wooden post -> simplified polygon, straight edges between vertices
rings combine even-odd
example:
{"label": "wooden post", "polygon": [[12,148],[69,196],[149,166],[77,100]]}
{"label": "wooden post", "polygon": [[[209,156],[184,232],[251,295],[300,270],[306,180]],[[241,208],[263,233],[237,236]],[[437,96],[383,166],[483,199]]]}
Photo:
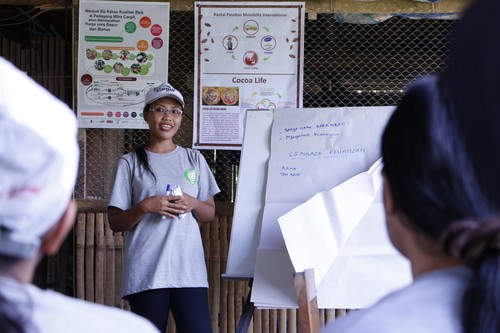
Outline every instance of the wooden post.
{"label": "wooden post", "polygon": [[297,333],[297,309],[287,309],[287,323],[288,333]]}
{"label": "wooden post", "polygon": [[119,295],[120,286],[115,285],[115,274],[121,274],[121,271],[115,273],[115,263],[114,242],[114,238],[113,231],[110,229],[106,214],[104,214],[105,223],[104,223],[106,251],[105,249],[105,263],[106,261],[105,270],[105,285],[104,304],[110,306],[115,306],[115,300],[114,302],[115,293]]}
{"label": "wooden post", "polygon": [[80,299],[85,299],[85,245],[86,213],[78,213],[76,224],[75,233],[76,250],[75,259],[76,264],[75,275],[75,289],[76,291],[75,296]]}
{"label": "wooden post", "polygon": [[[123,236],[121,232],[115,232],[114,235],[114,244],[115,252],[114,250],[115,270],[120,273],[114,275],[115,280],[114,284],[118,291],[121,287],[122,258],[123,246]],[[125,302],[122,303],[120,292],[115,292],[115,299],[114,303],[115,307],[124,308]]]}
{"label": "wooden post", "polygon": [[209,224],[210,230],[210,234],[209,239],[210,243],[209,262],[210,268],[209,273],[211,283],[209,291],[210,295],[210,305],[212,329],[213,333],[217,331],[219,326],[220,316],[220,278],[221,274],[220,265],[220,234],[219,229],[221,216],[216,216],[214,220]]}
{"label": "wooden post", "polygon": [[104,213],[100,212],[97,212],[95,221],[95,263],[94,282],[95,297],[94,302],[101,304],[104,304],[104,298],[105,284],[105,249],[104,226]]}
{"label": "wooden post", "polygon": [[95,243],[94,239],[95,235],[95,213],[87,213],[86,216],[85,243],[85,300],[93,302],[95,301],[95,288],[94,280],[95,276],[94,273],[95,265],[94,267],[95,259],[94,255],[95,251]]}
{"label": "wooden post", "polygon": [[[229,313],[228,290],[229,282],[225,279],[221,279],[220,298],[220,332],[235,332],[234,320],[233,307]],[[229,216],[220,216],[220,224],[219,228],[220,232],[220,268],[222,272],[226,270],[228,247],[229,244],[228,233],[227,231],[230,218]],[[228,330],[231,322],[231,330]]]}
{"label": "wooden post", "polygon": [[[252,278],[248,283],[249,289],[247,293],[246,299],[242,308],[238,307],[237,313],[241,313],[235,332],[238,333],[245,333],[249,332],[249,327],[252,320],[252,316],[259,314],[259,324],[260,322],[260,311],[255,309],[254,305],[251,301],[251,286],[253,282]],[[260,329],[258,332],[261,333]],[[242,281],[237,281],[238,283]]]}
{"label": "wooden post", "polygon": [[308,269],[303,272],[294,274],[294,282],[298,300],[298,321],[299,333],[318,333],[320,329],[319,311],[318,311],[316,291],[314,276],[314,269]]}

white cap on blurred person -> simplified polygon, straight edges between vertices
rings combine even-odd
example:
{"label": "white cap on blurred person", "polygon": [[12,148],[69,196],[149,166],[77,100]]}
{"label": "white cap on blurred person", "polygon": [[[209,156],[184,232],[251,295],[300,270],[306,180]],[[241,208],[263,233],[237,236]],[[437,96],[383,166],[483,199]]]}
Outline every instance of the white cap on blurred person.
{"label": "white cap on blurred person", "polygon": [[182,94],[168,83],[164,83],[159,86],[151,88],[146,94],[145,101],[145,105],[148,105],[156,101],[161,98],[165,98],[166,97],[171,98],[179,102],[183,110],[185,106],[184,100]]}
{"label": "white cap on blurred person", "polygon": [[36,254],[40,246],[41,238],[59,219],[67,207],[72,195],[77,173],[79,154],[76,119],[71,109],[6,60],[0,57],[0,255],[22,258],[29,258]]}

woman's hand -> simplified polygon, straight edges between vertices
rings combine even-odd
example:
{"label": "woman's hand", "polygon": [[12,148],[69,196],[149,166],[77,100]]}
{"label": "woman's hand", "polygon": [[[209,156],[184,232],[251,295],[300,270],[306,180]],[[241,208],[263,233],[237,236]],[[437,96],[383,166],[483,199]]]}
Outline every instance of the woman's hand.
{"label": "woman's hand", "polygon": [[208,198],[207,200],[203,202],[196,198],[191,196],[185,193],[181,197],[183,198],[178,201],[183,204],[186,208],[185,212],[192,212],[195,217],[198,221],[203,223],[206,222],[210,222],[214,219],[215,215],[215,203],[213,197]]}
{"label": "woman's hand", "polygon": [[191,212],[198,221],[202,223],[210,222],[214,219],[215,213],[215,203],[212,196],[203,202],[196,198],[185,193],[181,195],[175,195],[157,196],[149,197],[141,201],[136,205],[125,211],[115,207],[108,207],[108,219],[112,230],[116,232],[127,230],[135,226],[143,217],[147,213],[153,213],[174,218],[181,214]]}
{"label": "woman's hand", "polygon": [[190,211],[184,198],[184,195],[168,195],[164,196],[160,196],[147,198],[152,200],[149,200],[146,204],[150,207],[148,211],[173,218],[175,218],[179,215]]}
{"label": "woman's hand", "polygon": [[159,204],[161,213],[163,216],[176,217],[181,214],[192,212],[196,219],[202,222],[210,222],[214,217],[214,205],[213,198],[209,198],[206,202],[202,202],[198,199],[188,194],[184,193],[181,195],[168,196],[163,197]]}
{"label": "woman's hand", "polygon": [[184,207],[184,211],[183,213],[191,212],[197,205],[199,201],[198,199],[191,196],[189,194],[183,193],[183,194],[179,196],[175,196],[175,198],[179,198],[175,201]]}
{"label": "woman's hand", "polygon": [[129,209],[124,210],[114,207],[108,207],[108,220],[111,229],[116,232],[124,231],[134,227],[143,218],[146,213],[152,213],[175,218],[180,214],[187,212],[187,207],[185,203],[182,199],[183,196],[176,196],[169,195],[165,196],[155,196],[149,197],[141,201]]}
{"label": "woman's hand", "polygon": [[153,213],[174,218],[181,214],[185,212],[187,208],[185,202],[182,198],[184,196],[170,195],[166,195],[164,196],[155,196],[149,197],[143,200],[138,204],[144,213]]}

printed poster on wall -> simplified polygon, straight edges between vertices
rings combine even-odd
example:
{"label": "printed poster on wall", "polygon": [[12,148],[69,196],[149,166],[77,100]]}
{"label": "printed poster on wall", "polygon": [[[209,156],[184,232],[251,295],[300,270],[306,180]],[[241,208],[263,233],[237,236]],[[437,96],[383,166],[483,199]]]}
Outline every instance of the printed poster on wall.
{"label": "printed poster on wall", "polygon": [[239,150],[243,141],[244,121],[247,109],[281,109],[302,108],[303,66],[305,2],[195,2],[195,63],[193,148],[204,149],[224,149]]}
{"label": "printed poster on wall", "polygon": [[77,87],[78,101],[77,106],[79,126],[83,128],[147,128],[142,112],[145,94],[152,86],[157,86],[168,79],[169,11],[169,3],[145,2],[97,1],[81,1],[79,9],[79,34]]}

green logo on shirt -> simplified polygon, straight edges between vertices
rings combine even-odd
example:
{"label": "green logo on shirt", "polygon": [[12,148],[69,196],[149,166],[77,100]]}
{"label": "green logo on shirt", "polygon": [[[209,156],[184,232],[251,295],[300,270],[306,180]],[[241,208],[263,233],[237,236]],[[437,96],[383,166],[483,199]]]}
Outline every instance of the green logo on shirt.
{"label": "green logo on shirt", "polygon": [[195,185],[198,181],[199,174],[197,170],[193,169],[188,169],[184,171],[184,176],[188,182],[192,185]]}

